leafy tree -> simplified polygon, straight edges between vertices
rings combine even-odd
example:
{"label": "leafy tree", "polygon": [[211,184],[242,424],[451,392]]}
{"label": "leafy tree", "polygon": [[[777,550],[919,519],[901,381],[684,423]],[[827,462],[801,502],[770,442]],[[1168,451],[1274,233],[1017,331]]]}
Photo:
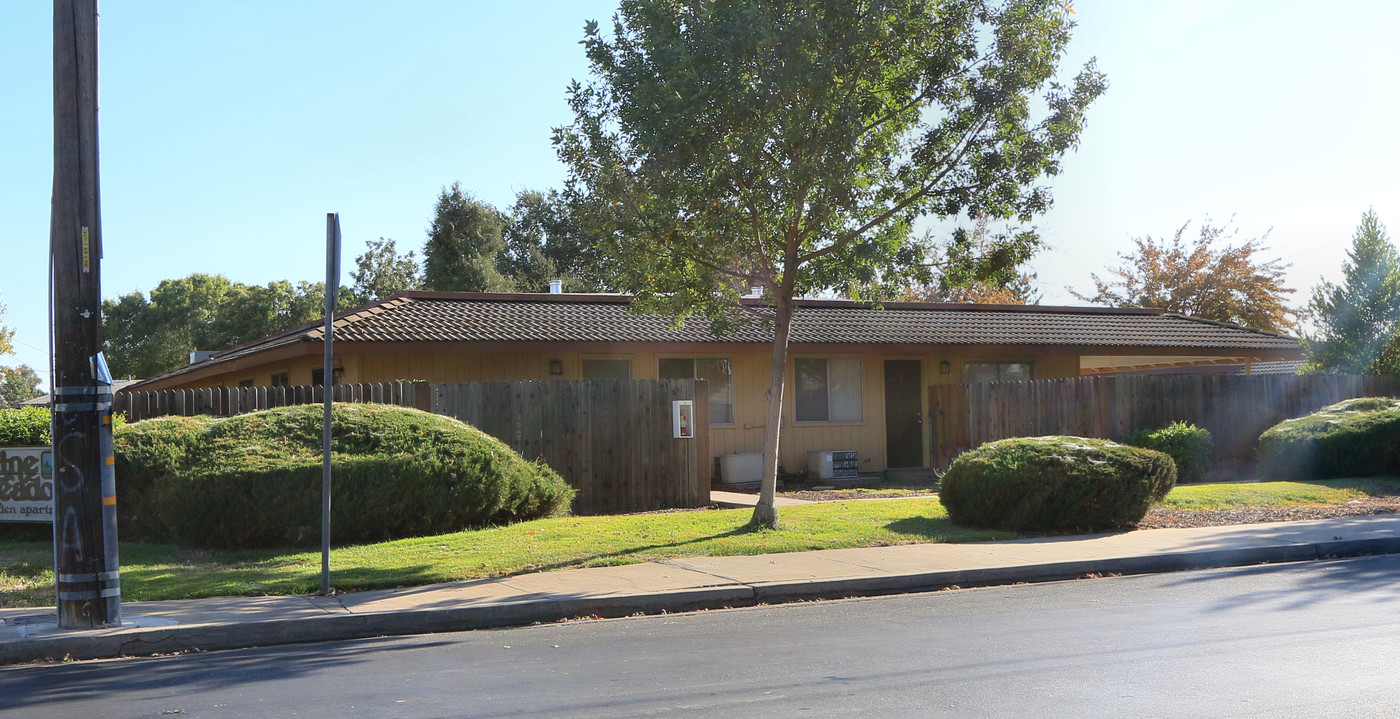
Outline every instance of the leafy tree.
{"label": "leafy tree", "polygon": [[1313,289],[1308,309],[1316,328],[1316,335],[1306,337],[1304,343],[1309,371],[1356,374],[1375,373],[1400,373],[1400,349],[1397,345],[1397,331],[1400,327],[1400,256],[1389,238],[1385,228],[1372,208],[1365,213],[1354,234],[1347,261],[1343,263],[1341,285],[1323,281]]}
{"label": "leafy tree", "polygon": [[32,367],[24,364],[17,367],[0,367],[0,407],[17,405],[19,403],[42,395],[43,391],[38,388],[41,379]]}
{"label": "leafy tree", "polygon": [[1043,295],[1036,285],[1037,275],[1033,273],[1020,272],[1008,283],[989,281],[978,281],[962,286],[949,286],[935,285],[916,287],[907,291],[900,299],[904,301],[989,304],[1039,305]]}
{"label": "leafy tree", "polygon": [[[15,330],[0,323],[0,356],[8,354],[13,351],[13,345],[12,343]],[[7,313],[8,309],[6,305],[0,302],[0,320],[2,320]]]}
{"label": "leafy tree", "polygon": [[[148,297],[138,291],[103,302],[103,331],[107,360],[115,377],[151,377],[187,364],[190,352],[197,350],[221,350],[315,321],[323,317],[324,283],[274,281],[263,287],[232,282],[223,276],[195,273],[185,278],[161,281]],[[356,304],[352,290],[341,287],[336,306],[343,310]]]}
{"label": "leafy tree", "polygon": [[599,259],[594,240],[575,217],[570,202],[556,190],[545,192],[527,190],[519,193],[508,217],[503,234],[505,248],[496,258],[496,265],[500,273],[511,280],[517,292],[546,292],[551,279],[561,279],[565,292],[596,292],[605,289],[603,264]]}
{"label": "leafy tree", "polygon": [[[987,218],[978,218],[971,235],[972,250],[969,255],[993,266],[987,268],[988,276],[983,279],[970,279],[966,276],[960,277],[953,273],[945,273],[939,277],[937,283],[912,287],[905,291],[900,298],[905,301],[1000,304],[1039,304],[1042,294],[1036,287],[1037,275],[1006,264],[998,264],[988,258],[994,258],[997,246],[990,233],[991,228]],[[972,277],[978,276],[976,265],[977,259],[973,259],[970,263],[963,265],[964,269],[970,268]]]}
{"label": "leafy tree", "polygon": [[[773,527],[787,348],[796,297],[832,290],[857,299],[895,295],[899,287],[931,282],[936,269],[959,283],[989,277],[1028,258],[1040,244],[1034,229],[1024,228],[994,237],[991,257],[974,257],[968,232],[959,229],[941,249],[911,231],[916,218],[989,218],[1024,223],[1050,206],[1050,193],[1036,182],[1060,170],[1059,157],[1078,143],[1086,108],[1107,86],[1091,61],[1069,86],[1053,80],[1072,27],[1062,0],[865,0],[736,0],[725,2],[623,0],[609,38],[589,21],[584,42],[594,80],[568,89],[575,122],[554,132],[556,148],[618,275],[618,286],[635,294],[637,310],[706,315],[721,332],[746,319],[736,299],[746,283],[764,286],[774,335],[763,483],[754,523]],[[1044,117],[1037,118],[1033,96],[1043,92]]]}
{"label": "leafy tree", "polygon": [[512,290],[511,284],[495,267],[495,257],[506,247],[502,236],[506,219],[493,207],[463,192],[459,184],[455,183],[440,192],[424,249],[424,287],[429,290],[491,292]]}
{"label": "leafy tree", "polygon": [[395,240],[382,238],[377,241],[373,240],[367,241],[367,251],[356,258],[357,269],[350,274],[354,283],[352,288],[358,300],[367,302],[385,298],[403,291],[418,289],[421,283],[418,263],[412,250],[403,255],[397,254]]}
{"label": "leafy tree", "polygon": [[1184,238],[1189,222],[1179,227],[1170,241],[1147,236],[1133,239],[1135,250],[1128,254],[1118,253],[1121,265],[1107,269],[1108,280],[1092,275],[1096,290],[1092,295],[1069,291],[1081,300],[1118,307],[1155,307],[1182,314],[1276,332],[1287,331],[1295,325],[1289,316],[1297,314],[1286,305],[1286,297],[1295,291],[1282,285],[1288,265],[1278,260],[1262,261],[1255,256],[1264,251],[1268,233],[1236,245],[1227,242],[1239,231],[1229,232],[1227,226],[1214,226],[1208,219],[1201,223],[1197,239],[1188,245]]}

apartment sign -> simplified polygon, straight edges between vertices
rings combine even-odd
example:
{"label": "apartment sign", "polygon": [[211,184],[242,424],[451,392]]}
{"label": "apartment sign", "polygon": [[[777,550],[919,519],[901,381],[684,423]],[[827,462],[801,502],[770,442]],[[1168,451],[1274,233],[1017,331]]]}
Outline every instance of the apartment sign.
{"label": "apartment sign", "polygon": [[52,453],[50,447],[0,447],[0,522],[53,522],[54,493]]}

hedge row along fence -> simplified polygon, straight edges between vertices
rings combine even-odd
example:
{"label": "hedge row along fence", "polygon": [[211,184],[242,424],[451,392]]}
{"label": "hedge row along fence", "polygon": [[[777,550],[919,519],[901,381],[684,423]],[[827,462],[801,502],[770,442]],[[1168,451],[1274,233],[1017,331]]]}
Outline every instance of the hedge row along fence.
{"label": "hedge row along fence", "polygon": [[[334,402],[389,404],[415,408],[457,418],[500,439],[527,460],[543,460],[577,490],[572,511],[581,514],[615,513],[708,505],[710,487],[708,388],[704,380],[562,380],[432,384],[425,382],[366,383],[332,386]],[[213,388],[117,393],[113,408],[133,421],[162,416],[232,416],[280,406],[322,403],[322,386]],[[672,400],[693,400],[696,414],[693,439],[673,439],[671,426]]]}
{"label": "hedge row along fence", "polygon": [[930,386],[933,461],[938,468],[947,468],[958,454],[988,442],[1013,437],[1071,435],[1123,441],[1134,430],[1162,428],[1175,421],[1185,421],[1209,430],[1214,441],[1214,461],[1253,462],[1259,435],[1279,422],[1349,398],[1368,396],[1400,396],[1400,376],[1306,375],[1147,375],[1143,376],[1099,376],[1031,381]]}

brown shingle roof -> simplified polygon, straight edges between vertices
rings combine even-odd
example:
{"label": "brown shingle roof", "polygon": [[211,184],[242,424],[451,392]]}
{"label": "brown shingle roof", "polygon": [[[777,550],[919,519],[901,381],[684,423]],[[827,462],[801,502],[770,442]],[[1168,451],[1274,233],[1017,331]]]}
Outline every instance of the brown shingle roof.
{"label": "brown shingle roof", "polygon": [[[839,301],[802,301],[794,317],[792,343],[866,343],[873,344],[1126,346],[1141,347],[1189,347],[1243,349],[1295,349],[1295,338],[1151,310],[891,303],[876,311],[868,305]],[[336,341],[669,342],[772,342],[772,330],[757,322],[739,328],[735,334],[716,338],[705,318],[693,317],[678,329],[668,317],[630,314],[626,296],[587,296],[550,300],[548,295],[514,296],[407,292],[389,312],[364,312],[337,322]],[[307,333],[307,339],[321,339],[320,328]]]}
{"label": "brown shingle roof", "polygon": [[[1297,350],[1297,338],[1147,309],[903,303],[887,303],[879,311],[866,304],[845,301],[799,300],[791,337],[792,343],[1072,346],[1076,347],[1195,348],[1218,350]],[[693,316],[677,329],[670,318],[629,313],[629,297],[617,295],[577,295],[408,292],[341,314],[336,321],[336,342],[594,342],[771,343],[772,330],[759,321],[739,328],[734,334],[716,338],[705,319]],[[323,332],[319,322],[215,354],[208,362],[219,363],[289,344],[321,340]],[[754,300],[744,300],[759,316],[769,311]],[[184,373],[200,363],[161,376]]]}

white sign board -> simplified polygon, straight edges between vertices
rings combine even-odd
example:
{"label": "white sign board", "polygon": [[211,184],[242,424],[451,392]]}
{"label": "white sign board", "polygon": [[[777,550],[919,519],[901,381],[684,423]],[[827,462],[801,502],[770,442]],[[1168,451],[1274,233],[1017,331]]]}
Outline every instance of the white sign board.
{"label": "white sign board", "polygon": [[52,453],[49,447],[9,447],[0,449],[0,522],[52,522],[54,493]]}
{"label": "white sign board", "polygon": [[673,438],[694,438],[694,409],[693,400],[673,400]]}

